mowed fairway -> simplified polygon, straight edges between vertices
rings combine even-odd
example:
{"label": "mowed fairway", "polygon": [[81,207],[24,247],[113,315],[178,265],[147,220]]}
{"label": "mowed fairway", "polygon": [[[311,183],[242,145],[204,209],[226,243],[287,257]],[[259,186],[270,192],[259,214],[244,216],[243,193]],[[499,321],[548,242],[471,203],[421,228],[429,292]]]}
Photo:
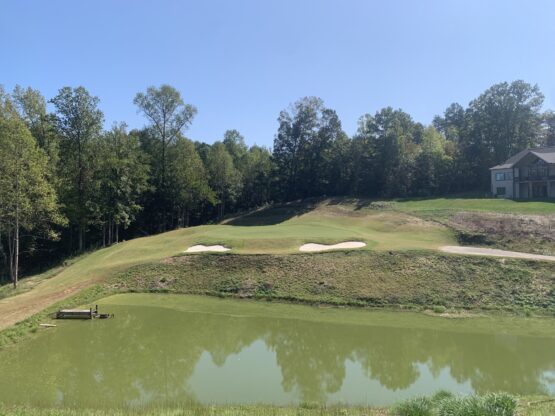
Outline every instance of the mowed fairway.
{"label": "mowed fairway", "polygon": [[433,221],[427,221],[414,215],[427,211],[487,209],[496,212],[515,212],[554,213],[555,204],[536,202],[524,203],[502,200],[441,199],[414,201],[398,201],[383,209],[369,202],[341,199],[310,204],[300,203],[287,204],[265,209],[215,225],[206,225],[177,230],[154,236],[134,239],[83,256],[48,279],[30,278],[24,280],[21,287],[33,287],[26,292],[0,299],[0,330],[46,308],[56,302],[66,298],[97,282],[102,281],[134,265],[150,263],[183,253],[188,247],[197,244],[211,245],[218,244],[231,248],[230,254],[297,254],[301,245],[307,243],[333,244],[348,241],[363,241],[367,246],[356,250],[396,251],[400,250],[425,249],[436,250],[443,245],[457,245],[454,231]]}

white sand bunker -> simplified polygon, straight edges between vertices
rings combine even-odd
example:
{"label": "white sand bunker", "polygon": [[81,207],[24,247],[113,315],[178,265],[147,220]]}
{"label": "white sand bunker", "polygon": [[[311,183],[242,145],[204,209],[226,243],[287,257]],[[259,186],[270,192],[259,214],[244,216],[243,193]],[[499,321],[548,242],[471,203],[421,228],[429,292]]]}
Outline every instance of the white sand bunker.
{"label": "white sand bunker", "polygon": [[201,245],[195,245],[190,247],[184,252],[188,253],[209,252],[225,252],[231,250],[230,248],[227,248],[221,245],[213,245],[209,246]]}
{"label": "white sand bunker", "polygon": [[309,243],[302,245],[299,249],[299,251],[306,252],[316,252],[332,250],[337,249],[351,249],[365,247],[367,243],[361,242],[357,242],[352,241],[348,242],[344,242],[332,245],[319,244],[313,243]]}

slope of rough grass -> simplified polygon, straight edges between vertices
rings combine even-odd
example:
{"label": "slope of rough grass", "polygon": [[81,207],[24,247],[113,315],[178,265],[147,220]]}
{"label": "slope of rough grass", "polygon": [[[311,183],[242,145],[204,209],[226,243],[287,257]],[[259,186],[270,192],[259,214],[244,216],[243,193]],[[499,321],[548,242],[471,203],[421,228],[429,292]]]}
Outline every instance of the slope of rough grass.
{"label": "slope of rough grass", "polygon": [[223,255],[181,256],[161,262],[134,267],[117,277],[110,285],[116,290],[144,292],[192,293],[289,300],[305,302],[369,306],[406,306],[431,307],[439,305],[447,308],[468,309],[488,309],[512,311],[536,310],[549,314],[555,313],[555,269],[551,263],[436,254],[428,251],[380,252],[359,251],[318,254],[274,255]]}

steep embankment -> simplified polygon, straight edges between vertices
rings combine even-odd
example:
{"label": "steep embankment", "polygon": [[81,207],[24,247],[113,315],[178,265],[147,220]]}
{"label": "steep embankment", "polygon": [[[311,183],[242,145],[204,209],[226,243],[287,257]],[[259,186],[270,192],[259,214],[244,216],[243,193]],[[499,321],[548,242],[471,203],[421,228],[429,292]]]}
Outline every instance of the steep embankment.
{"label": "steep embankment", "polygon": [[132,268],[110,283],[115,291],[143,291],[208,294],[249,298],[281,299],[305,302],[368,306],[413,306],[424,308],[441,305],[448,308],[517,311],[532,309],[545,313],[555,312],[555,268],[552,263],[436,254],[430,251],[382,252],[353,251],[315,254],[279,255],[224,255],[180,256],[161,262]]}

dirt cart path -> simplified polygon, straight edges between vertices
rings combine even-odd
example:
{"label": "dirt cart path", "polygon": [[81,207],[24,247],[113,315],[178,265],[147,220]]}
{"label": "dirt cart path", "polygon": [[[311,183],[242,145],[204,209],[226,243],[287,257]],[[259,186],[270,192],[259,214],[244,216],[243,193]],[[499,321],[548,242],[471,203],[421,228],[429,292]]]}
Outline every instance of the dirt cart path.
{"label": "dirt cart path", "polygon": [[448,253],[472,255],[489,256],[497,257],[516,258],[534,260],[555,261],[555,256],[542,255],[536,254],[518,252],[496,249],[462,246],[444,246],[440,248],[440,250]]}

